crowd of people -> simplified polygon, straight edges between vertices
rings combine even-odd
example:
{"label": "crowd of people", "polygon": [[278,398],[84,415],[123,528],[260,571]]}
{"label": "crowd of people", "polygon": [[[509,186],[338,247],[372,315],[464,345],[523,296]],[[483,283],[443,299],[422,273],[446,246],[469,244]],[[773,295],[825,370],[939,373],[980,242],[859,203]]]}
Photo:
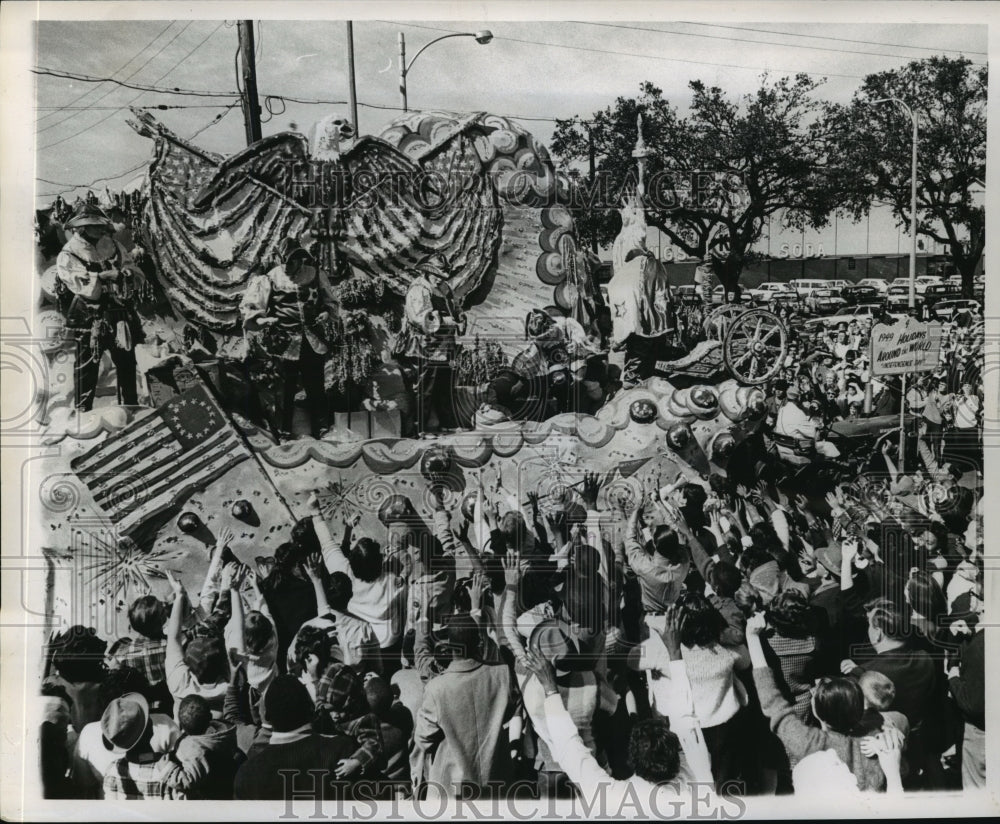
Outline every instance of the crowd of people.
{"label": "crowd of people", "polygon": [[[591,471],[565,493],[509,510],[482,488],[471,511],[440,487],[430,528],[357,536],[357,518],[331,524],[319,512],[299,522],[269,563],[252,570],[235,559],[227,531],[219,534],[202,587],[191,594],[170,574],[170,599],[144,593],[128,606],[129,637],[101,638],[93,628],[73,626],[51,640],[42,690],[41,772],[46,797],[96,799],[446,798],[585,795],[602,786],[618,797],[638,793],[642,805],[709,792],[712,798],[811,792],[819,785],[842,794],[984,787],[985,777],[982,431],[982,344],[973,325],[946,323],[938,368],[908,381],[872,374],[865,323],[813,324],[786,314],[789,347],[766,388],[767,416],[731,470],[703,477],[689,468],[667,487],[646,483],[641,498],[599,501],[606,479]],[[490,375],[478,424],[514,417],[531,396],[546,398],[540,417],[566,410],[595,411],[610,394],[650,377],[663,353],[690,351],[705,335],[702,306],[672,304],[665,276],[637,235],[615,245],[616,263],[632,280],[619,282],[588,328],[556,307],[532,310],[525,320],[525,349],[512,368]],[[77,406],[91,407],[102,352],[112,352],[123,402],[135,403],[135,346],[143,334],[132,304],[145,283],[109,219],[92,203],[65,217],[74,234],[59,254],[57,296],[78,345]],[[323,386],[325,308],[312,254],[293,242],[283,246],[273,269],[254,277],[239,309],[247,336],[280,360],[287,383],[275,414],[287,434],[298,389],[303,387],[313,435],[326,428]],[[405,375],[405,436],[423,433],[431,420],[451,429],[456,341],[467,321],[448,288],[447,262],[426,259],[405,298],[402,329],[390,354]],[[852,464],[831,432],[906,411],[905,435],[892,425]],[[796,475],[818,464],[831,472],[805,486]],[[649,302],[635,298],[650,277],[663,286]],[[625,352],[618,373],[607,365],[608,350]]]}
{"label": "crowd of people", "polygon": [[984,779],[984,686],[982,502],[921,440],[925,464],[906,476],[895,472],[887,451],[885,481],[838,485],[820,502],[763,483],[752,488],[684,477],[634,502],[614,501],[610,512],[597,508],[603,477],[587,473],[578,491],[547,507],[533,495],[526,510],[506,511],[483,492],[471,518],[483,520],[489,539],[476,547],[467,513],[451,512],[439,493],[430,541],[394,532],[384,546],[374,537],[354,535],[354,521],[333,525],[318,514],[299,523],[268,569],[249,570],[235,560],[222,533],[195,603],[172,576],[169,603],[144,594],[129,606],[130,637],[104,640],[87,627],[72,627],[53,641],[43,697],[42,772],[46,795],[61,798],[278,799],[312,793],[328,798],[498,795],[528,789],[542,797],[567,797],[600,785],[678,798],[700,783],[725,796],[812,791],[819,774],[845,792],[982,787]]}

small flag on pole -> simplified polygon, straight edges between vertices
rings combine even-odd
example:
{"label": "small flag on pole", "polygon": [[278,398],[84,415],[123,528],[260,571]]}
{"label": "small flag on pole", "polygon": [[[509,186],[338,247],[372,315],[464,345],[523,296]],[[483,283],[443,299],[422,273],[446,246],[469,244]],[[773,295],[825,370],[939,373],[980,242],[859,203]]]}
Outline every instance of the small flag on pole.
{"label": "small flag on pole", "polygon": [[111,435],[96,447],[71,462],[71,468],[92,493],[97,504],[123,533],[128,533],[145,521],[182,502],[188,497],[251,455],[242,438],[203,384],[172,398],[154,412],[135,421],[117,433]]}

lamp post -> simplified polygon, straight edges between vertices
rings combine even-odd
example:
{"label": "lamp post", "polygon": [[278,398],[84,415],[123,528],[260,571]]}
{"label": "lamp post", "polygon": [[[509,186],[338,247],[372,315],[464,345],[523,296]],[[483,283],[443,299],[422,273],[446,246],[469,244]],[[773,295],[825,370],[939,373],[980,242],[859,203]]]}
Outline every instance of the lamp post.
{"label": "lamp post", "polygon": [[[911,315],[914,315],[917,241],[916,229],[917,225],[917,175],[918,153],[918,122],[916,114],[908,104],[896,97],[888,97],[871,101],[872,105],[891,103],[898,105],[909,116],[912,126],[911,185],[911,213],[910,222],[911,244],[909,263],[909,285],[908,304]],[[905,422],[906,400],[906,374],[901,375],[901,398],[899,460],[899,471],[903,473],[905,465]]]}
{"label": "lamp post", "polygon": [[490,43],[494,37],[491,31],[485,29],[474,32],[450,33],[437,38],[424,45],[407,64],[406,58],[404,33],[398,32],[400,74],[399,87],[403,111],[408,112],[407,87],[407,76],[417,58],[430,46],[445,39],[456,37],[473,37],[481,46]]}

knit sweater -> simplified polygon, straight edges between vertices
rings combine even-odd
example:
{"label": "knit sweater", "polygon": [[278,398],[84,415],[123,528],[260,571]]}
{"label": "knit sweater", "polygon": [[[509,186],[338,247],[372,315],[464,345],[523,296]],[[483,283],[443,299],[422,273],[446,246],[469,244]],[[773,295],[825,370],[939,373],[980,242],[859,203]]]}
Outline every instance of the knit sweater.
{"label": "knit sweater", "polygon": [[702,728],[718,726],[731,719],[746,702],[746,695],[735,674],[736,667],[745,667],[746,653],[716,644],[705,647],[692,647],[682,646],[682,659],[685,663],[694,701],[695,714]]}
{"label": "knit sweater", "polygon": [[836,732],[808,726],[796,716],[794,706],[783,697],[769,668],[757,667],[752,671],[764,714],[768,717],[772,730],[783,743],[793,768],[801,760],[812,753],[832,749],[856,778],[859,789],[884,791],[886,786],[885,776],[876,758],[869,758],[863,755],[860,748],[861,736],[853,737]]}

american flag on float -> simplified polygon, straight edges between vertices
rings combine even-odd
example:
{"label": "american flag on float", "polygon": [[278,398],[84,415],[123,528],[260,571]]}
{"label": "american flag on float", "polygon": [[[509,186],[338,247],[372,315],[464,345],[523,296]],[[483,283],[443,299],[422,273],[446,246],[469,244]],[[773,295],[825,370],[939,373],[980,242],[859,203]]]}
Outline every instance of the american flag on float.
{"label": "american flag on float", "polygon": [[226,415],[204,386],[200,385],[172,398],[154,412],[135,421],[120,431],[109,436],[96,447],[71,461],[71,468],[92,493],[97,504],[123,533],[128,533],[147,520],[179,504],[191,494],[251,456],[247,446]]}

